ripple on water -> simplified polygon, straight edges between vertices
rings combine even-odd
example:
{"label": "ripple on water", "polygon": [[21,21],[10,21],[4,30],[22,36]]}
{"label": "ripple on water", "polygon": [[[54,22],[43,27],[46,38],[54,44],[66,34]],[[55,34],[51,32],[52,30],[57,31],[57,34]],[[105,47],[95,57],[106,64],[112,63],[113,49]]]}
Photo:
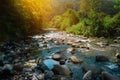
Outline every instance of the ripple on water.
{"label": "ripple on water", "polygon": [[111,69],[115,69],[118,68],[118,65],[113,63],[108,63],[106,66]]}

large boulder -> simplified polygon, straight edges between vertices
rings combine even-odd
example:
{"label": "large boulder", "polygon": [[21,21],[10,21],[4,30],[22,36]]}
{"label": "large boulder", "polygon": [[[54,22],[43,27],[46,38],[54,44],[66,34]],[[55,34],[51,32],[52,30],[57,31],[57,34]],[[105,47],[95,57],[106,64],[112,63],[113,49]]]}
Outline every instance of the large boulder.
{"label": "large boulder", "polygon": [[101,75],[102,76],[102,80],[120,80],[120,78],[116,77],[118,76],[113,76],[113,75],[105,71],[103,71]]}
{"label": "large boulder", "polygon": [[65,65],[54,65],[54,68],[52,70],[55,74],[60,75],[68,76],[72,76],[72,73],[70,69],[68,69],[70,68]]}
{"label": "large boulder", "polygon": [[90,70],[86,72],[83,77],[83,80],[94,80],[93,74],[91,70]]}
{"label": "large boulder", "polygon": [[75,56],[71,56],[70,59],[70,61],[74,63],[75,64],[82,63],[83,61],[83,60],[78,58]]}
{"label": "large boulder", "polygon": [[106,62],[110,60],[105,56],[101,55],[97,55],[95,58],[96,62]]}

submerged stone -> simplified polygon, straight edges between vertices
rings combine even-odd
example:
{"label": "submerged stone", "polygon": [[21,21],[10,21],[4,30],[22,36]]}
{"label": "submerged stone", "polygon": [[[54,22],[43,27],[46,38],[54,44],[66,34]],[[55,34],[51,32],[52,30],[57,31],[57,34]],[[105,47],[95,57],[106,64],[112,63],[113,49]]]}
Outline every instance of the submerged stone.
{"label": "submerged stone", "polygon": [[52,59],[47,59],[42,62],[51,70],[52,68],[53,70],[54,65],[58,64],[59,66],[59,62]]}
{"label": "submerged stone", "polygon": [[96,61],[99,62],[105,62],[109,61],[109,60],[106,56],[102,55],[97,55],[95,58]]}
{"label": "submerged stone", "polygon": [[70,68],[65,65],[54,65],[54,68],[52,70],[55,74],[60,75],[68,76],[72,76],[72,72],[71,72]]}

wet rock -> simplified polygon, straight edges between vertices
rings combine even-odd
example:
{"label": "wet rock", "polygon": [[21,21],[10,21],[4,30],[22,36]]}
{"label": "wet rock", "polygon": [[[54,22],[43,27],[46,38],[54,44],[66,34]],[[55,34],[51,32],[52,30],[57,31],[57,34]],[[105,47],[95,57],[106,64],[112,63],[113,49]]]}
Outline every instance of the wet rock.
{"label": "wet rock", "polygon": [[33,60],[29,60],[28,62],[31,63],[35,63],[36,62],[34,58]]}
{"label": "wet rock", "polygon": [[44,77],[45,75],[45,80],[52,79],[52,78],[54,75],[55,74],[51,71],[46,70],[44,73],[45,74]]}
{"label": "wet rock", "polygon": [[52,70],[55,74],[60,75],[68,76],[72,76],[72,73],[70,69],[65,65],[54,65],[54,68]]}
{"label": "wet rock", "polygon": [[28,68],[37,66],[37,63],[33,62],[35,63],[31,62],[25,62],[24,67],[27,67]]}
{"label": "wet rock", "polygon": [[38,80],[44,80],[44,74],[39,74],[41,75],[37,75]]}
{"label": "wet rock", "polygon": [[113,47],[120,47],[120,44],[111,44],[108,46]]}
{"label": "wet rock", "polygon": [[83,77],[83,80],[94,80],[93,74],[91,70],[90,70],[86,72]]}
{"label": "wet rock", "polygon": [[74,54],[76,50],[74,49],[76,48],[69,48],[68,47],[67,52]]}
{"label": "wet rock", "polygon": [[90,49],[88,45],[89,44],[84,44],[86,43],[82,44],[81,43],[80,48],[89,49]]}
{"label": "wet rock", "polygon": [[11,71],[13,70],[13,65],[11,64],[5,64],[3,67],[3,69],[7,69]]}
{"label": "wet rock", "polygon": [[44,70],[49,70],[49,68],[42,62],[38,64],[37,63],[36,69],[41,71],[43,73],[46,71]]}
{"label": "wet rock", "polygon": [[75,64],[82,63],[83,61],[83,60],[78,58],[75,56],[71,56],[70,59],[70,61],[74,63]]}
{"label": "wet rock", "polygon": [[71,47],[78,48],[80,47],[78,43],[72,43],[71,45],[73,46]]}
{"label": "wet rock", "polygon": [[20,61],[19,63],[15,63],[13,67],[14,70],[17,71],[22,72],[24,67],[22,63]]}
{"label": "wet rock", "polygon": [[62,59],[59,61],[61,65],[64,65],[66,61],[63,59]]}
{"label": "wet rock", "polygon": [[115,43],[118,43],[120,41],[116,39],[112,41]]}
{"label": "wet rock", "polygon": [[63,56],[59,54],[56,54],[52,55],[52,58],[55,60],[60,60],[62,57]]}
{"label": "wet rock", "polygon": [[114,41],[113,39],[114,43],[116,43],[120,42],[120,37],[117,37]]}
{"label": "wet rock", "polygon": [[3,66],[2,75],[7,78],[8,76],[12,76],[13,74],[13,65],[9,64],[6,64]]}
{"label": "wet rock", "polygon": [[105,56],[101,55],[97,55],[95,58],[96,62],[106,62],[110,60]]}
{"label": "wet rock", "polygon": [[112,74],[109,73],[105,71],[103,71],[101,77],[102,75],[102,80],[120,80],[120,78],[117,77],[112,75]]}
{"label": "wet rock", "polygon": [[32,80],[38,80],[38,78],[34,75],[33,74]]}
{"label": "wet rock", "polygon": [[120,53],[116,53],[115,57],[118,59],[120,59]]}
{"label": "wet rock", "polygon": [[39,57],[34,61],[37,63],[41,63],[42,59],[43,58]]}
{"label": "wet rock", "polygon": [[58,54],[53,54],[52,57],[52,59],[59,61],[62,59],[66,60],[66,57],[63,55],[56,53]]}
{"label": "wet rock", "polygon": [[23,68],[23,71],[26,72],[32,72],[33,70],[33,68]]}
{"label": "wet rock", "polygon": [[110,45],[106,42],[99,42],[95,44],[99,45],[100,47],[104,47]]}
{"label": "wet rock", "polygon": [[120,53],[116,53],[115,58],[116,56],[116,61],[115,61],[118,65],[119,67],[120,65]]}
{"label": "wet rock", "polygon": [[32,79],[33,80],[44,80],[44,74],[33,74]]}

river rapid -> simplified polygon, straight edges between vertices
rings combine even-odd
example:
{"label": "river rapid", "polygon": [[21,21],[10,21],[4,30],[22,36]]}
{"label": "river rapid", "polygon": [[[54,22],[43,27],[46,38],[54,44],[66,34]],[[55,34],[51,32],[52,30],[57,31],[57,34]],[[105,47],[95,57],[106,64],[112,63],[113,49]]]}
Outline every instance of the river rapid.
{"label": "river rapid", "polygon": [[[82,80],[84,74],[83,69],[84,66],[88,68],[86,69],[92,69],[96,74],[96,80],[100,80],[99,75],[97,75],[101,69],[101,71],[104,70],[112,74],[112,75],[120,77],[120,68],[115,62],[115,57],[116,53],[120,51],[120,44],[118,43],[114,43],[114,41],[113,40],[109,40],[102,37],[100,38],[90,38],[84,37],[80,35],[66,34],[65,32],[61,31],[50,31],[46,33],[45,34],[33,36],[33,37],[37,42],[39,44],[39,48],[42,52],[36,56],[44,57],[46,58],[44,62],[48,67],[53,68],[53,65],[58,64],[57,62],[52,59],[51,61],[51,59],[52,55],[56,54],[56,53],[64,55],[67,59],[64,65],[67,65],[69,67],[73,74],[73,78],[76,80]],[[83,61],[84,62],[80,63],[75,64],[69,60],[71,56],[75,56],[79,59],[82,59]],[[104,56],[110,60],[108,61],[96,61],[96,56],[98,56],[100,55]],[[75,51],[72,53],[70,49],[74,49]]]}

